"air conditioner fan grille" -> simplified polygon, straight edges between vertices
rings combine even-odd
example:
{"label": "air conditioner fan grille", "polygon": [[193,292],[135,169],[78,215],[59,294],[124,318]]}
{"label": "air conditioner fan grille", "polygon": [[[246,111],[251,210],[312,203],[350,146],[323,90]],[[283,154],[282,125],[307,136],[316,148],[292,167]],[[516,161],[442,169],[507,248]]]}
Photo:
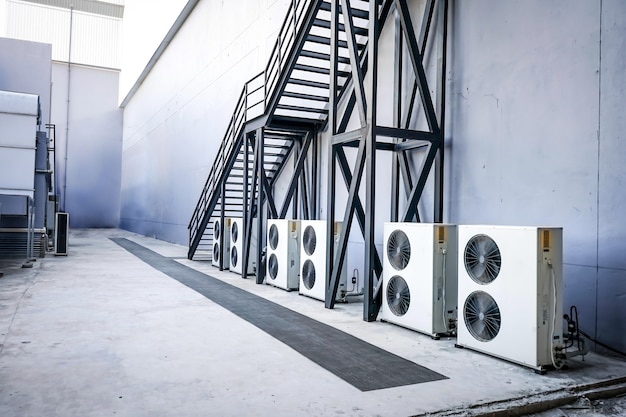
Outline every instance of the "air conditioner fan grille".
{"label": "air conditioner fan grille", "polygon": [[314,287],[316,279],[316,273],[314,263],[310,260],[306,260],[303,265],[301,273],[302,273],[302,281],[305,287],[310,290]]}
{"label": "air conditioner fan grille", "polygon": [[278,260],[275,254],[273,253],[269,256],[268,263],[268,273],[271,279],[275,280],[277,276],[279,267],[278,264]]}
{"label": "air conditioner fan grille", "polygon": [[305,229],[303,233],[302,240],[302,244],[305,252],[309,257],[315,252],[316,246],[316,233],[314,227],[309,225]]}
{"label": "air conditioner fan grille", "polygon": [[387,242],[387,253],[388,259],[392,267],[397,270],[403,270],[408,265],[411,255],[411,248],[409,240],[406,234],[401,230],[395,230],[390,235]]}
{"label": "air conditioner fan grille", "polygon": [[215,242],[213,246],[213,259],[215,262],[219,262],[220,258],[220,248],[219,243]]}
{"label": "air conditioner fan grille", "polygon": [[410,305],[410,291],[407,283],[401,276],[394,276],[388,281],[386,292],[387,300],[387,304],[392,313],[397,316],[402,316],[406,314]]}
{"label": "air conditioner fan grille", "polygon": [[232,223],[231,232],[231,238],[233,243],[236,243],[238,239],[238,222],[234,222]]}
{"label": "air conditioner fan grille", "polygon": [[269,230],[269,237],[268,235],[269,244],[272,250],[276,250],[277,247],[279,242],[279,234],[277,226],[274,224],[272,224]]}
{"label": "air conditioner fan grille", "polygon": [[498,246],[494,240],[486,235],[481,234],[473,237],[469,240],[465,248],[464,257],[465,268],[472,280],[479,284],[486,284],[490,283],[496,279],[500,271],[501,265],[501,255]]}
{"label": "air conditioner fan grille", "polygon": [[493,340],[499,332],[501,325],[501,319],[500,310],[495,300],[488,294],[482,291],[475,291],[468,296],[465,302],[463,311],[464,319],[467,328],[471,335],[476,339],[483,342],[487,342]]}
{"label": "air conditioner fan grille", "polygon": [[219,221],[215,221],[214,223],[214,227],[213,234],[214,239],[219,239],[220,237],[220,223]]}
{"label": "air conditioner fan grille", "polygon": [[238,252],[236,247],[232,247],[231,250],[231,264],[234,266],[232,267],[237,267],[238,261]]}

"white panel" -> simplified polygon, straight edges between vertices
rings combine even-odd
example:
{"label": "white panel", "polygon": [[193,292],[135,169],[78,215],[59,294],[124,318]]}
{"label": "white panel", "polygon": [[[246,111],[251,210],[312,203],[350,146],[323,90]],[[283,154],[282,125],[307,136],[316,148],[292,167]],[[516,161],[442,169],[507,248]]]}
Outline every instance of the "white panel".
{"label": "white panel", "polygon": [[[38,112],[38,95],[18,93],[7,91],[0,91],[0,113],[9,113],[19,115],[24,115],[37,116]],[[1,127],[4,124],[0,124]]]}
{"label": "white panel", "polygon": [[12,148],[0,147],[0,194],[25,195],[33,196],[34,185],[35,151],[27,149]]}
{"label": "white panel", "polygon": [[32,196],[34,186],[35,154],[37,119],[37,96],[7,92],[0,92],[0,143],[0,192],[5,194],[26,195]]}

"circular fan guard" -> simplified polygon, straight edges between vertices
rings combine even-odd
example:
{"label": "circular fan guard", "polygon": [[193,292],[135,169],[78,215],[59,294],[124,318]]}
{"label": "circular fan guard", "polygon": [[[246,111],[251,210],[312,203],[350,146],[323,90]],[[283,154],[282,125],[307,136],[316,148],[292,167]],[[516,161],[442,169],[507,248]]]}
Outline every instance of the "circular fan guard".
{"label": "circular fan guard", "polygon": [[395,230],[389,236],[387,244],[387,253],[388,259],[392,267],[397,270],[403,270],[408,265],[411,255],[411,248],[409,240],[406,234],[401,230]]}
{"label": "circular fan guard", "polygon": [[501,317],[499,308],[495,300],[488,294],[482,291],[475,291],[469,295],[465,302],[463,311],[464,319],[467,328],[471,335],[479,341],[486,342],[493,340],[499,332],[501,325]]}
{"label": "circular fan guard", "polygon": [[215,262],[219,262],[220,258],[220,256],[219,243],[214,243],[213,248],[213,259]]}
{"label": "circular fan guard", "polygon": [[276,279],[278,271],[278,260],[275,254],[271,254],[268,260],[268,273],[271,279]]}
{"label": "circular fan guard", "polygon": [[231,229],[231,238],[233,243],[236,243],[238,238],[238,224],[237,222],[233,222]]}
{"label": "circular fan guard", "polygon": [[303,265],[301,273],[302,273],[302,281],[305,287],[310,290],[314,287],[316,279],[316,273],[314,263],[310,260],[306,260]]}
{"label": "circular fan guard", "polygon": [[220,225],[219,221],[215,221],[214,224],[214,228],[213,232],[214,238],[218,240],[220,237]]}
{"label": "circular fan guard", "polygon": [[464,261],[466,270],[472,279],[479,284],[487,284],[496,279],[500,271],[501,265],[501,256],[500,251],[495,241],[488,236],[480,234],[475,236],[470,239],[465,248],[464,257]]}
{"label": "circular fan guard", "polygon": [[232,247],[231,250],[231,263],[233,267],[236,267],[238,262],[238,252],[236,247]]}
{"label": "circular fan guard", "polygon": [[268,235],[269,244],[272,250],[276,250],[279,240],[279,235],[277,226],[274,224],[272,224],[269,230],[269,237]]}
{"label": "circular fan guard", "polygon": [[316,248],[316,236],[315,229],[310,225],[305,228],[303,233],[302,240],[303,247],[307,255],[310,256],[313,254]]}
{"label": "circular fan guard", "polygon": [[410,304],[410,291],[407,283],[401,276],[393,276],[388,282],[386,291],[387,303],[392,313],[397,316],[403,316],[408,311]]}

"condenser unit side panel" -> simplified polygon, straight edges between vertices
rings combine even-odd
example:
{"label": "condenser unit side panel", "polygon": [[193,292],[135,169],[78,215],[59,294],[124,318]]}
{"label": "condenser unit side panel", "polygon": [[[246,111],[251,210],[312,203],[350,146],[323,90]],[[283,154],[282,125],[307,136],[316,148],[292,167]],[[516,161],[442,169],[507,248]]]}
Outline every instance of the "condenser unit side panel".
{"label": "condenser unit side panel", "polygon": [[537,256],[540,261],[537,274],[538,280],[537,324],[538,330],[537,356],[540,364],[552,364],[552,347],[562,345],[562,336],[563,332],[561,316],[563,316],[562,295],[562,228],[542,228],[537,230]]}
{"label": "condenser unit side panel", "polygon": [[447,312],[454,317],[458,315],[458,258],[457,254],[458,248],[458,230],[456,225],[450,225],[446,241],[447,250],[446,259],[446,287],[445,285],[446,295],[445,299]]}
{"label": "condenser unit side panel", "polygon": [[458,297],[457,288],[458,272],[456,267],[457,263],[457,250],[456,227],[452,225],[435,225],[432,237],[433,245],[432,249],[433,257],[432,261],[434,274],[433,296],[433,301],[432,328],[434,333],[445,333],[449,332],[448,319],[456,317]]}
{"label": "condenser unit side panel", "polygon": [[289,233],[287,255],[287,260],[286,267],[288,276],[287,277],[287,285],[289,289],[297,289],[299,285],[299,248],[300,242],[299,235],[296,237],[292,237],[290,231]]}
{"label": "condenser unit side panel", "polygon": [[409,284],[411,291],[411,301],[406,317],[411,319],[411,327],[419,331],[430,333],[434,333],[433,329],[434,321],[434,311],[433,294],[437,291],[434,284],[433,239],[433,228],[425,225],[414,227],[406,227],[405,231],[409,237],[411,245],[411,258],[405,270],[401,271],[398,275],[403,275],[404,279],[414,284]]}

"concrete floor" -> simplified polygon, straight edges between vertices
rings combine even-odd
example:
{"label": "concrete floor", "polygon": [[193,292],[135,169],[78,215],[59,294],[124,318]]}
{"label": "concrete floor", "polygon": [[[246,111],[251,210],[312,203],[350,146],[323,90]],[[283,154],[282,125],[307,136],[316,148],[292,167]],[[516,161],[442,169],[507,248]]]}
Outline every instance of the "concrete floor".
{"label": "concrete floor", "polygon": [[[0,282],[0,416],[232,416],[255,415],[290,416],[361,416],[480,415],[487,410],[514,408],[521,402],[549,403],[554,397],[595,388],[598,381],[609,380],[608,386],[626,383],[626,361],[591,353],[584,359],[571,359],[569,369],[540,376],[528,369],[465,349],[455,349],[453,339],[439,341],[390,324],[363,322],[361,303],[340,304],[333,310],[326,310],[321,302],[246,280],[229,272],[220,272],[208,263],[187,261],[186,248],[119,230],[73,230],[70,235],[69,257],[48,256],[36,262],[33,269],[20,269],[21,264],[0,266],[5,273]],[[325,323],[449,377],[445,380],[368,392],[362,392],[245,321],[146,264],[110,240],[109,237],[125,237],[167,257]]]}

